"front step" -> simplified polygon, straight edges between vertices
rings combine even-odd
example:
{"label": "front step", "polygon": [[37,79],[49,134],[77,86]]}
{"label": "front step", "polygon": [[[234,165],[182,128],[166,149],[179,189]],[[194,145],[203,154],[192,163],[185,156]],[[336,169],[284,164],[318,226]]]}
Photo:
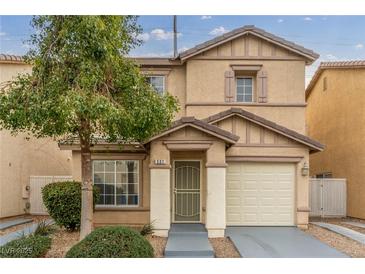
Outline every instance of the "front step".
{"label": "front step", "polygon": [[165,257],[170,258],[214,258],[214,253],[213,249],[208,240],[208,234],[206,230],[203,225],[199,224],[173,224],[169,232],[169,236],[165,250]]}

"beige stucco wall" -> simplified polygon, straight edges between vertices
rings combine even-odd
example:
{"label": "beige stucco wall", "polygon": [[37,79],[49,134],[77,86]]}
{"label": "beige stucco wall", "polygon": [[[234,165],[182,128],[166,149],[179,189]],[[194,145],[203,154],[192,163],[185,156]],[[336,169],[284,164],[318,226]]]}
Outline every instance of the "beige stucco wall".
{"label": "beige stucco wall", "polygon": [[[11,135],[9,131],[3,130],[0,133],[0,218],[23,214],[27,211],[24,210],[28,199],[29,193],[24,189],[29,183],[29,176],[66,175],[71,175],[71,152],[67,151],[60,151],[56,142],[49,138],[37,139],[26,134],[20,134],[16,136]],[[4,64],[0,63],[0,84],[9,81],[19,73],[30,72],[30,66],[22,64]]]}
{"label": "beige stucco wall", "polygon": [[[249,35],[249,36],[236,39],[211,49],[204,53],[186,60],[182,66],[167,66],[170,70],[169,74],[164,73],[167,78],[167,90],[178,98],[181,108],[175,119],[185,116],[194,116],[201,119],[233,107],[239,107],[301,133],[305,134],[305,59],[277,46]],[[224,75],[225,71],[231,70],[231,65],[251,65],[260,66],[267,74],[267,103],[257,103],[257,95],[254,103],[225,103],[225,80]],[[159,74],[160,67],[149,66],[146,70]],[[254,77],[254,91],[256,87],[255,75]],[[239,75],[246,75],[243,71]],[[244,47],[248,48],[247,53]]]}
{"label": "beige stucco wall", "polygon": [[[352,217],[365,218],[365,148],[364,144],[365,128],[365,69],[331,69],[323,72],[314,87],[308,99],[307,115],[308,131],[309,136],[321,142],[326,146],[323,152],[313,154],[310,158],[310,174],[315,175],[324,172],[332,172],[334,178],[347,178],[347,214]],[[327,76],[327,90],[323,92],[323,78]]]}

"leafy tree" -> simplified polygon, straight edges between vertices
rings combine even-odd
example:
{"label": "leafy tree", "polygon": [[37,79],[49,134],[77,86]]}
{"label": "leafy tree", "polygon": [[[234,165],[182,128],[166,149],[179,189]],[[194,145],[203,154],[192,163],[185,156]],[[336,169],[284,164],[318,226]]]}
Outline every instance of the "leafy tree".
{"label": "leafy tree", "polygon": [[138,67],[131,59],[123,57],[141,42],[136,38],[141,31],[135,16],[37,16],[32,18],[32,25],[36,33],[29,38],[32,46],[24,59],[32,65],[32,73],[19,76],[2,90],[0,97],[0,126],[13,132],[30,132],[37,137],[52,137],[58,140],[77,136],[81,149],[82,182],[81,239],[91,232],[93,215],[91,147],[96,138],[106,138],[109,142],[118,141],[127,142],[145,140],[169,126],[178,108],[176,99],[170,95],[159,95],[147,84]]}

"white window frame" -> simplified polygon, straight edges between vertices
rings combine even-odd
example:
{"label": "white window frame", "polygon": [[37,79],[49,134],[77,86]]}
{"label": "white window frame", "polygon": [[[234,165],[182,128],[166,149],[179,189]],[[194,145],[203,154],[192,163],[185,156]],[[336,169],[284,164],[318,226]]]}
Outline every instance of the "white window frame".
{"label": "white window frame", "polygon": [[[95,175],[94,167],[94,163],[97,162],[113,162],[115,163],[114,174],[114,204],[95,204],[96,208],[132,208],[139,207],[141,198],[140,195],[141,195],[140,188],[140,161],[135,159],[130,159],[126,160],[123,159],[119,160],[92,160],[92,176],[93,186],[94,184],[94,173]],[[137,197],[137,204],[133,204],[129,205],[130,204],[122,205],[118,205],[116,202],[117,195],[117,191],[116,186],[117,186],[116,181],[117,174],[116,169],[116,162],[118,161],[133,161],[137,163],[137,172],[136,170],[137,181],[136,186],[137,184],[137,194],[130,194],[132,195],[136,195]],[[128,193],[124,196],[126,196],[126,200],[128,204],[128,201],[129,193]],[[105,163],[104,165],[104,171],[102,172],[95,172],[98,173],[104,173],[105,175]],[[126,183],[127,187],[128,190],[128,183]],[[118,173],[122,173],[124,172],[120,172]],[[128,172],[125,173],[128,174]],[[106,172],[109,173],[111,172]]]}
{"label": "white window frame", "polygon": [[[159,94],[163,94],[161,95],[165,94],[166,88],[166,83],[165,85],[166,77],[165,75],[147,75],[144,77],[149,78],[161,78],[164,80],[162,81],[163,85],[162,87],[163,87],[162,93],[158,92],[160,91],[154,90]],[[151,86],[154,88],[152,85]]]}
{"label": "white window frame", "polygon": [[[254,77],[250,76],[236,76],[235,79],[235,98],[236,102],[245,103],[250,103],[255,102],[254,95]],[[252,100],[250,101],[238,101],[237,98],[238,94],[237,93],[238,83],[238,79],[251,79],[252,84],[251,91],[251,96]],[[245,97],[245,93],[244,92],[243,97]]]}

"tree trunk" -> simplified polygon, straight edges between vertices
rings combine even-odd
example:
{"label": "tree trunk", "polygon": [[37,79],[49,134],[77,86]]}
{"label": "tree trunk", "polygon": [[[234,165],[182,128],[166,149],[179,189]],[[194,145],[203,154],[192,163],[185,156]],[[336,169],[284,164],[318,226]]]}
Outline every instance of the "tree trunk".
{"label": "tree trunk", "polygon": [[91,158],[90,141],[86,138],[80,137],[81,153],[81,165],[82,173],[81,171],[82,181],[81,217],[80,236],[80,241],[92,231],[93,221],[93,196],[92,173],[92,165]]}

